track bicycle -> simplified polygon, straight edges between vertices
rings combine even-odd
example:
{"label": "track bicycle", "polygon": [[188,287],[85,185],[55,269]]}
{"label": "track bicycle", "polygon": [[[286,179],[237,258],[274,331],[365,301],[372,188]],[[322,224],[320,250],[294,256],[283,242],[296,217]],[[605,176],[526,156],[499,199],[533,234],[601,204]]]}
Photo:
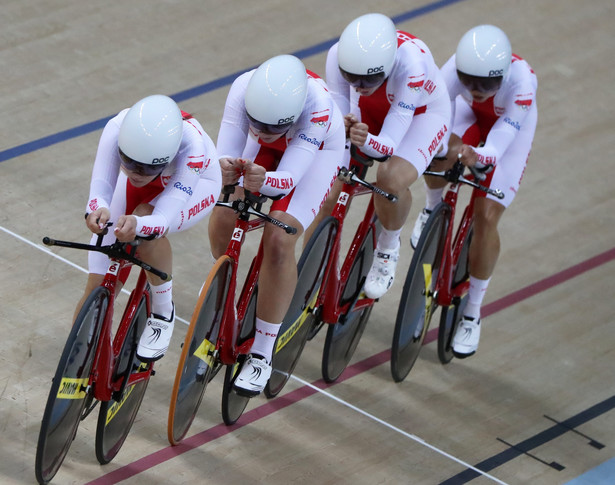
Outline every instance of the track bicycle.
{"label": "track bicycle", "polygon": [[[427,171],[423,174],[445,178],[449,183],[441,203],[433,209],[424,227],[411,261],[399,303],[391,350],[391,371],[394,381],[399,382],[405,379],[416,361],[436,307],[441,308],[438,336],[438,356],[441,363],[446,364],[452,360],[452,342],[454,331],[462,317],[467,300],[469,285],[468,255],[473,229],[473,212],[477,191],[482,191],[501,199],[505,196],[501,191],[479,185],[484,175],[471,168],[472,174],[467,179],[464,175],[465,166],[458,160],[447,172]],[[475,187],[455,232],[455,216],[459,190],[462,185]]]}
{"label": "track bicycle", "polygon": [[348,169],[340,169],[338,177],[343,183],[337,202],[331,214],[321,221],[303,250],[299,263],[300,270],[293,303],[284,321],[275,345],[272,361],[273,372],[265,389],[267,397],[274,397],[280,392],[292,373],[306,341],[312,338],[326,323],[328,327],[324,346],[321,369],[325,382],[333,382],[340,376],[352,358],[376,300],[367,298],[362,291],[367,274],[371,268],[378,230],[377,221],[372,197],[370,200],[345,257],[340,259],[341,236],[345,218],[351,202],[356,196],[377,194],[393,202],[397,202],[397,196],[388,193],[364,180],[368,168],[376,161],[387,160],[366,158],[351,145],[351,161]]}
{"label": "track bicycle", "polygon": [[[136,252],[141,239],[153,238],[139,238],[130,244],[117,241],[113,245],[102,246],[102,241],[111,223],[109,223],[94,245],[43,238],[43,244],[104,253],[111,259],[102,283],[86,299],[75,320],[62,353],[53,379],[42,420],[38,441],[34,473],[39,483],[46,484],[55,476],[68,452],[76,434],[79,423],[100,403],[95,442],[96,457],[101,464],[107,464],[117,455],[133,424],[148,384],[149,378],[154,374],[153,363],[143,364],[136,356],[137,345],[150,313],[151,299],[146,270],[166,281],[172,277],[154,268],[137,258]],[[114,335],[112,330],[116,293],[128,277],[132,264],[142,267]]]}
{"label": "track bicycle", "polygon": [[266,222],[282,228],[287,234],[296,234],[296,229],[261,212],[261,206],[268,198],[245,191],[245,197],[229,202],[229,196],[234,191],[234,186],[223,187],[224,198],[215,204],[232,209],[239,215],[225,254],[217,259],[202,288],[184,341],[174,383],[168,418],[168,441],[175,446],[185,437],[197,413],[207,386],[222,366],[226,366],[222,396],[222,414],[224,422],[228,425],[234,424],[244,412],[250,397],[239,393],[234,388],[234,382],[252,345],[254,336],[259,274],[263,256],[262,240],[252,262],[241,291],[236,301],[237,276],[240,256],[246,233],[263,227]]}

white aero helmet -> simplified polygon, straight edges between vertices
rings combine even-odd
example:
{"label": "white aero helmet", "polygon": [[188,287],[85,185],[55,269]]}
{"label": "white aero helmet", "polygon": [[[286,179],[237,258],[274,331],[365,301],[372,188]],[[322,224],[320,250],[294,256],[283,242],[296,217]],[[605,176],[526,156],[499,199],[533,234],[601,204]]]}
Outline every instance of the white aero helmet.
{"label": "white aero helmet", "polygon": [[175,102],[169,97],[162,95],[151,95],[139,101],[129,109],[120,127],[118,145],[121,153],[133,161],[148,165],[164,165],[172,161],[178,151],[181,142],[183,129],[181,111]]}
{"label": "white aero helmet", "polygon": [[457,47],[456,54],[456,69],[466,75],[485,78],[498,77],[505,77],[511,64],[512,52],[509,40],[505,33],[497,27],[492,25],[480,25],[471,29],[463,35]]}
{"label": "white aero helmet", "polygon": [[389,75],[394,63],[397,47],[397,34],[395,26],[392,20],[383,14],[372,13],[361,16],[354,20],[345,28],[340,37],[338,45],[338,64],[341,70],[354,75],[366,76],[384,73],[383,79]]}
{"label": "white aero helmet", "polygon": [[251,124],[257,129],[271,133],[284,133],[298,119],[302,112],[307,95],[307,73],[304,65],[301,60],[291,55],[281,55],[272,58],[260,65],[254,72],[248,83],[245,94],[245,107]]}

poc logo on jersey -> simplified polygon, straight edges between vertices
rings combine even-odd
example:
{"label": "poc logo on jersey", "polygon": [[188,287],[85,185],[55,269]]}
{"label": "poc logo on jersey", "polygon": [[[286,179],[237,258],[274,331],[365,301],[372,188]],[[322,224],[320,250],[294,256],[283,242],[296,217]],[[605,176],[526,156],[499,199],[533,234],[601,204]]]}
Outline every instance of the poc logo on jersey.
{"label": "poc logo on jersey", "polygon": [[280,125],[294,122],[295,115],[292,116],[287,118],[281,119],[279,119],[277,124]]}
{"label": "poc logo on jersey", "polygon": [[367,69],[367,75],[374,74],[376,74],[384,71],[384,67],[383,65],[381,66]]}
{"label": "poc logo on jersey", "polygon": [[503,76],[503,69],[499,69],[501,70],[490,70],[488,76],[489,77],[496,77]]}
{"label": "poc logo on jersey", "polygon": [[160,164],[164,164],[168,163],[169,159],[169,156],[161,158],[156,158],[152,159],[152,165]]}

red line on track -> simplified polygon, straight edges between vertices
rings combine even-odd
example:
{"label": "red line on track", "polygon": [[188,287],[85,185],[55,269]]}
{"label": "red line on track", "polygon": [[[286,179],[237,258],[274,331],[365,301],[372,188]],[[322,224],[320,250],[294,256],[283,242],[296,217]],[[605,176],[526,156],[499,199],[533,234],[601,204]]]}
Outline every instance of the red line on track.
{"label": "red line on track", "polygon": [[[168,446],[89,482],[85,485],[111,485],[127,479],[173,458],[219,438],[315,394],[316,390],[308,386],[304,386],[295,390],[271,400],[262,405],[243,414],[239,422],[232,426],[227,426],[222,423],[185,439],[178,446]],[[498,312],[517,303],[549,289],[615,259],[615,247],[607,251],[492,302],[484,307],[482,312],[485,317]],[[321,379],[311,383],[317,388],[326,389],[387,362],[390,357],[390,349],[349,366],[335,383],[327,384]],[[424,341],[425,345],[437,339],[437,328],[428,331]]]}

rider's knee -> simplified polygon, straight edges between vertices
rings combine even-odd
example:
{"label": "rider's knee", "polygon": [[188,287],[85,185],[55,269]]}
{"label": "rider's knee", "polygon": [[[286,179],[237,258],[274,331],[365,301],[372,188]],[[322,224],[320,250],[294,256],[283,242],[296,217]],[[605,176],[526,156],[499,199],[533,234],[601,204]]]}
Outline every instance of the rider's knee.
{"label": "rider's knee", "polygon": [[379,166],[377,176],[377,185],[385,190],[394,193],[398,193],[412,185],[418,179],[418,173],[414,165],[403,159],[398,157],[393,157]]}
{"label": "rider's knee", "polygon": [[285,264],[290,258],[294,258],[295,247],[296,243],[296,238],[290,236],[280,229],[272,227],[273,230],[265,231],[263,238],[263,249],[268,260],[274,264]]}
{"label": "rider's knee", "polygon": [[487,230],[492,229],[497,229],[498,224],[505,209],[499,203],[483,198],[481,202],[476,204],[474,210],[474,221],[475,227]]}

